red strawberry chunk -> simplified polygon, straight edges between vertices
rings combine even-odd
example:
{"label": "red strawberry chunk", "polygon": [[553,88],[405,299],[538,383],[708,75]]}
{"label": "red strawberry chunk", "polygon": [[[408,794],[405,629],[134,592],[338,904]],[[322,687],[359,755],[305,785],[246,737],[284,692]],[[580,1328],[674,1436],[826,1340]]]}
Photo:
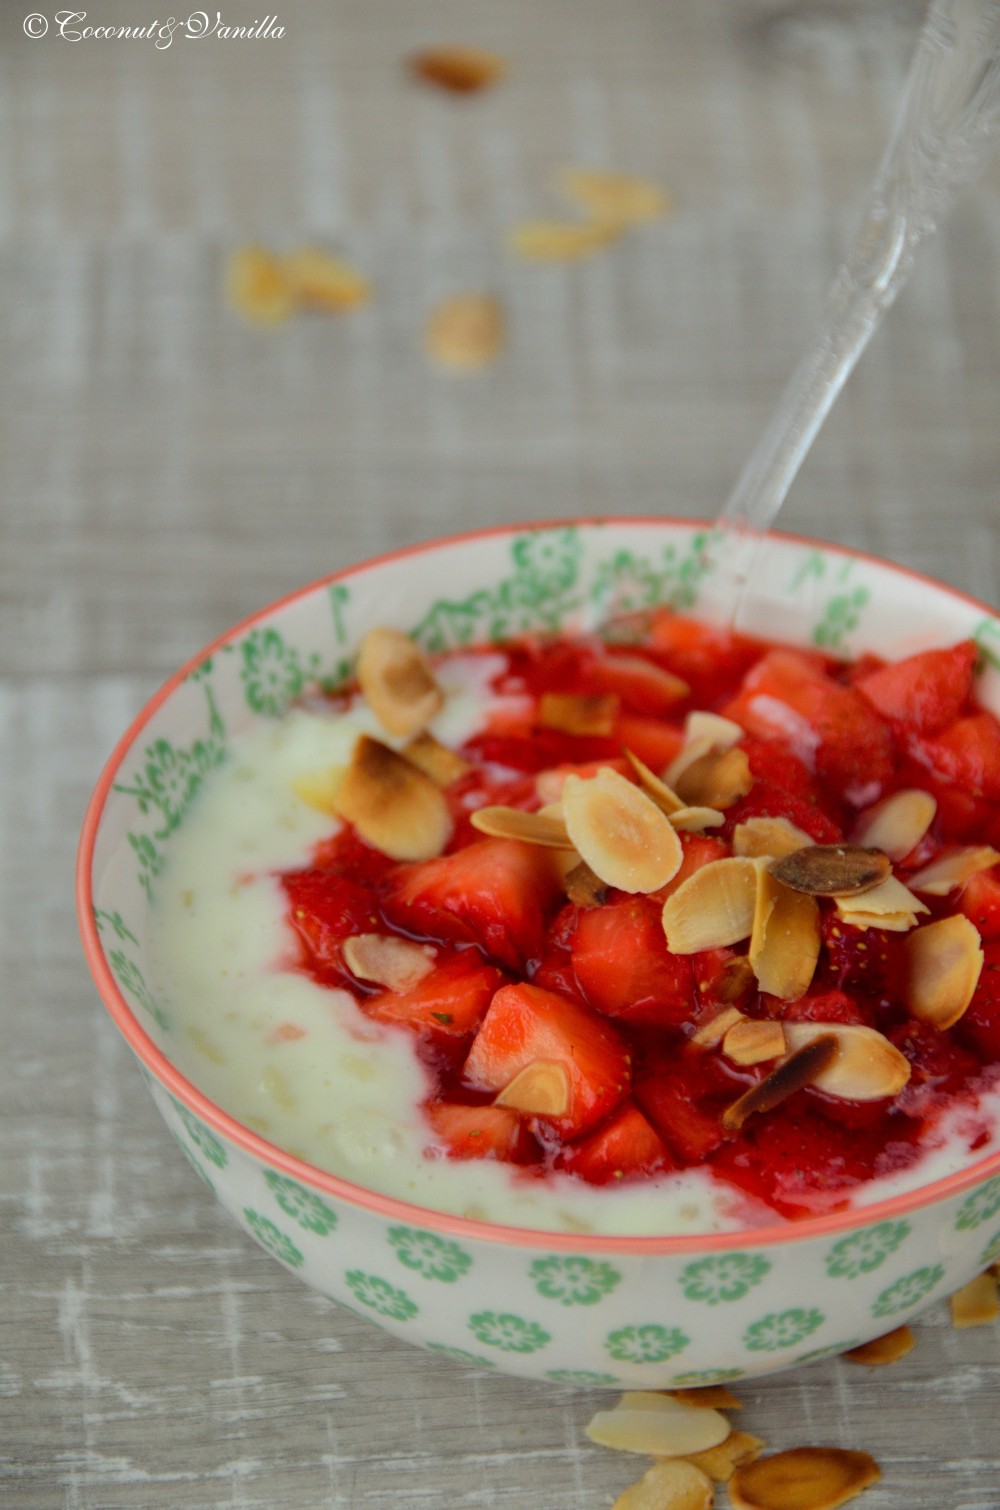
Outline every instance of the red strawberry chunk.
{"label": "red strawberry chunk", "polygon": [[621,1182],[630,1178],[645,1177],[675,1167],[667,1147],[634,1102],[628,1100],[610,1119],[584,1138],[567,1146],[557,1158],[556,1166],[574,1174],[591,1184],[598,1185]]}
{"label": "red strawberry chunk", "polygon": [[448,1158],[459,1160],[478,1159],[491,1159],[518,1164],[532,1163],[540,1157],[540,1150],[529,1129],[516,1112],[508,1108],[491,1106],[477,1106],[441,1101],[424,1106],[424,1112]]}
{"label": "red strawberry chunk", "polygon": [[740,1143],[723,1149],[713,1162],[716,1169],[734,1183],[771,1204],[781,1214],[793,1218],[834,1211],[847,1205],[853,1187],[874,1174],[878,1146],[865,1131],[852,1129],[825,1118],[802,1091],[782,1106],[750,1122]]}
{"label": "red strawberry chunk", "polygon": [[471,949],[456,954],[442,961],[415,985],[404,991],[387,990],[362,1002],[362,1007],[367,1015],[383,1022],[404,1025],[416,1031],[422,1031],[454,1037],[473,1033],[486,1010],[493,995],[503,982],[503,976],[497,968],[482,961],[477,950]]}
{"label": "red strawberry chunk", "polygon": [[841,920],[835,910],[824,909],[822,917],[825,975],[842,991],[868,993],[874,996],[898,998],[903,985],[904,963],[901,934],[876,928],[861,929]]}
{"label": "red strawberry chunk", "polygon": [[839,989],[824,990],[813,987],[794,1003],[781,1003],[780,1015],[784,1020],[824,1022],[852,1025],[872,1025],[870,1018],[862,1009],[857,1000]]}
{"label": "red strawberry chunk", "polygon": [[983,871],[970,878],[963,888],[958,901],[959,910],[974,923],[983,939],[989,941],[1000,940],[1000,868],[995,867],[991,870]]}
{"label": "red strawberry chunk", "polygon": [[911,1078],[897,1098],[896,1105],[909,1116],[932,1123],[980,1066],[975,1058],[961,1046],[956,1037],[912,1018],[888,1033],[889,1038],[911,1063]]}
{"label": "red strawberry chunk", "polygon": [[289,901],[289,919],[300,941],[304,963],[326,984],[357,984],[341,957],[341,946],[345,939],[356,934],[379,931],[381,923],[374,895],[364,887],[334,873],[316,869],[283,874],[281,883]]}
{"label": "red strawberry chunk", "polygon": [[749,818],[762,816],[786,818],[805,833],[817,844],[838,843],[843,837],[842,829],[834,819],[810,798],[805,798],[766,779],[756,779],[750,792],[727,809],[725,824],[718,832],[730,840],[735,827]]}
{"label": "red strawberry chunk", "polygon": [[927,651],[885,666],[856,680],[854,684],[862,694],[884,717],[905,724],[908,733],[933,734],[942,730],[959,716],[971,693],[977,648],[973,641],[965,641],[950,648]]}
{"label": "red strawberry chunk", "polygon": [[674,877],[654,894],[661,904],[702,867],[718,859],[726,858],[730,853],[728,846],[715,837],[694,833],[681,833],[682,858],[681,865]]}
{"label": "red strawberry chunk", "polygon": [[489,838],[432,861],[398,867],[382,906],[389,920],[405,932],[434,939],[478,944],[487,957],[512,971],[521,972],[541,954],[546,926],[560,898],[560,885],[547,851],[513,840]]}
{"label": "red strawberry chunk", "polygon": [[698,1023],[706,1022],[715,1016],[721,1008],[732,1006],[742,1010],[756,994],[757,986],[747,955],[730,948],[718,948],[698,952],[690,956],[694,981],[699,1005]]}
{"label": "red strawberry chunk", "polygon": [[704,624],[667,609],[661,609],[655,615],[649,632],[652,649],[660,651],[664,665],[690,685],[692,706],[712,709],[725,697],[732,695],[744,673],[761,655],[763,647],[759,642],[723,628]]}
{"label": "red strawberry chunk", "polygon": [[682,1164],[699,1164],[721,1146],[728,1136],[721,1123],[721,1114],[728,1102],[735,1101],[745,1086],[734,1079],[730,1093],[720,1092],[720,1086],[712,1077],[718,1066],[694,1048],[659,1057],[645,1066],[636,1078],[635,1099],[655,1129],[666,1142]]}
{"label": "red strawberry chunk", "polygon": [[621,653],[611,650],[604,656],[595,660],[589,671],[587,690],[616,693],[625,712],[653,718],[674,717],[686,694],[677,685],[675,679],[653,660],[643,656],[637,650]]}
{"label": "red strawberry chunk", "polygon": [[628,1022],[657,1026],[677,1026],[691,1018],[694,1002],[691,960],[669,953],[662,924],[662,904],[646,896],[621,896],[603,906],[580,912],[572,945],[572,963],[577,982],[586,1000],[599,1012]]}
{"label": "red strawberry chunk", "polygon": [[471,1048],[464,1071],[467,1084],[476,1089],[497,1092],[505,1088],[520,1071],[539,1061],[556,1063],[565,1070],[569,1091],[569,1103],[564,1116],[545,1118],[545,1122],[562,1140],[574,1137],[596,1125],[620,1104],[630,1088],[630,1058],[626,1043],[612,1025],[577,1002],[529,984],[503,986],[493,998]]}
{"label": "red strawberry chunk", "polygon": [[981,712],[958,718],[937,736],[913,739],[910,745],[912,754],[931,770],[953,782],[975,797],[984,797],[991,802],[1000,802],[1000,725],[991,714]]}
{"label": "red strawberry chunk", "polygon": [[1000,942],[994,941],[984,947],[984,961],[977,987],[970,1004],[960,1020],[956,1030],[958,1036],[980,1054],[992,1061],[1000,1061]]}
{"label": "red strawberry chunk", "polygon": [[631,714],[618,716],[615,726],[615,739],[621,747],[629,750],[658,774],[669,766],[683,747],[684,739],[682,731],[678,728],[655,719]]}

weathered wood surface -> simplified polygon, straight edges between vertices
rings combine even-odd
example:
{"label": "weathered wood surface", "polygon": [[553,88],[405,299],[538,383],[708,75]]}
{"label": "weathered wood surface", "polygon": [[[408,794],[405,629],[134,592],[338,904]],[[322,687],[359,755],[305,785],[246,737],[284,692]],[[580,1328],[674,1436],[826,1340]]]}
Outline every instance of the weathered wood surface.
{"label": "weathered wood surface", "polygon": [[[598,1510],[643,1466],[588,1445],[581,1433],[596,1398],[477,1374],[406,1348],[307,1292],[232,1226],[171,1146],[133,1064],[88,983],[73,927],[69,877],[82,807],[104,756],[157,680],[230,622],[328,568],[457,527],[579,512],[713,514],[806,338],[886,129],[918,12],[909,6],[530,0],[477,9],[454,0],[339,0],[333,7],[279,0],[282,42],[82,43],[23,36],[24,0],[0,16],[0,885],[0,1499],[28,1510],[335,1510],[449,1505],[454,1510]],[[884,553],[997,602],[1000,450],[1000,218],[997,171],[964,200],[853,381],[795,489],[786,525]],[[884,1482],[865,1497],[872,1510],[996,1510],[1000,1503],[998,1331],[953,1332],[941,1307],[919,1324],[917,1351],[888,1371],[827,1362],[744,1389],[743,1424],[777,1447],[816,1441],[866,1448],[882,1462]],[[553,268],[516,266],[502,249],[507,226],[553,208],[548,175],[562,162],[605,164],[664,178],[680,210],[589,263]],[[219,276],[229,248],[251,237],[281,246],[327,237],[374,277],[375,300],[350,320],[303,320],[269,333],[244,328],[223,306]],[[496,288],[511,314],[510,351],[492,371],[465,381],[428,372],[420,342],[427,307],[450,288]],[[509,83],[488,98],[458,102],[421,92],[401,75],[400,58],[416,44],[453,38],[495,45],[513,59]],[[138,0],[94,2],[92,21],[139,19]]]}

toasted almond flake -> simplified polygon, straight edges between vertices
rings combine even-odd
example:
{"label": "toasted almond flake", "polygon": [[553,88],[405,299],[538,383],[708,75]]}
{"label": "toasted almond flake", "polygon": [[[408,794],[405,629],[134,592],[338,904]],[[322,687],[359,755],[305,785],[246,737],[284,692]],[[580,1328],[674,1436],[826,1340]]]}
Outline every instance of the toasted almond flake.
{"label": "toasted almond flake", "polygon": [[691,1035],[690,1042],[700,1047],[713,1047],[722,1041],[733,1026],[745,1020],[743,1013],[734,1006],[728,1006],[704,1023]]}
{"label": "toasted almond flake", "polygon": [[517,839],[524,842],[550,848],[572,851],[574,847],[563,821],[559,818],[498,805],[484,807],[473,812],[470,819],[472,826],[485,834],[495,837]]}
{"label": "toasted almond flake", "polygon": [[726,1385],[707,1385],[669,1390],[673,1399],[702,1408],[713,1408],[719,1410],[742,1409],[742,1403]]}
{"label": "toasted almond flake", "polygon": [[655,182],[625,174],[571,166],[562,170],[557,176],[557,188],[565,197],[597,220],[628,225],[646,222],[663,216],[673,210],[673,201],[665,189]]}
{"label": "toasted almond flake", "polygon": [[928,907],[894,876],[889,876],[884,882],[861,894],[834,897],[837,914],[845,922],[857,928],[877,927],[891,931],[904,932],[915,926],[918,914],[928,913]]}
{"label": "toasted almond flake", "polygon": [[623,754],[637,776],[641,787],[668,817],[684,809],[685,805],[677,794],[638,757],[626,747]]}
{"label": "toasted almond flake", "polygon": [[843,1355],[848,1361],[869,1366],[884,1366],[897,1361],[908,1354],[915,1345],[915,1338],[910,1328],[904,1325],[847,1351]]}
{"label": "toasted almond flake", "polygon": [[927,865],[908,877],[908,885],[913,890],[936,896],[944,896],[965,884],[973,875],[993,867],[1000,861],[1000,853],[988,845],[963,847],[951,850],[937,857]]}
{"label": "toasted almond flake", "polygon": [[540,697],[538,709],[538,721],[541,726],[576,735],[605,736],[612,733],[619,708],[619,698],[613,694],[578,695],[547,692]]}
{"label": "toasted almond flake", "polygon": [[630,893],[648,893],[667,883],[678,871],[684,857],[680,841],[664,814],[643,791],[613,770],[604,768],[591,780],[568,775],[563,791],[563,808],[567,831],[578,853],[600,879],[608,885]]}
{"label": "toasted almond flake", "polygon": [[638,1481],[627,1488],[615,1501],[612,1510],[711,1510],[714,1492],[711,1480],[702,1470],[683,1458],[675,1458],[656,1463]]}
{"label": "toasted almond flake", "polygon": [[739,1130],[751,1116],[770,1111],[800,1089],[815,1082],[836,1057],[838,1046],[832,1034],[824,1033],[798,1046],[763,1079],[749,1089],[723,1112],[721,1120],[723,1127],[730,1131]]}
{"label": "toasted almond flake", "polygon": [[586,1436],[597,1444],[624,1451],[639,1452],[666,1458],[684,1457],[717,1445],[729,1436],[730,1424],[717,1410],[695,1406],[676,1400],[671,1395],[648,1392],[628,1392],[614,1409],[597,1413],[586,1427]]}
{"label": "toasted almond flake", "polygon": [[735,721],[713,713],[701,710],[694,710],[687,715],[685,722],[685,741],[694,741],[705,737],[710,740],[711,748],[722,751],[736,744],[745,734],[743,727]]}
{"label": "toasted almond flake", "polygon": [[748,793],[754,784],[746,752],[737,746],[724,751],[710,751],[688,765],[675,780],[676,793],[689,805],[726,809]]}
{"label": "toasted almond flake", "polygon": [[1000,1313],[1000,1297],[996,1278],[991,1272],[987,1271],[975,1277],[950,1297],[951,1320],[953,1327],[961,1329],[994,1323]]}
{"label": "toasted almond flake", "polygon": [[833,845],[812,845],[798,850],[770,863],[770,872],[788,888],[814,896],[835,897],[851,896],[870,892],[891,877],[891,862],[882,851],[841,844]]}
{"label": "toasted almond flake", "polygon": [[876,1030],[862,1025],[832,1023],[786,1022],[784,1028],[787,1040],[793,1050],[801,1049],[818,1039],[833,1036],[837,1045],[837,1053],[828,1067],[815,1076],[813,1084],[825,1093],[846,1099],[863,1101],[878,1100],[898,1094],[908,1082],[911,1068],[908,1060],[889,1040]]}
{"label": "toasted almond flake", "polygon": [[369,629],[358,649],[358,683],[379,723],[392,734],[421,734],[444,703],[444,695],[418,646],[400,629]]}
{"label": "toasted almond flake", "polygon": [[763,864],[758,867],[755,912],[748,956],[760,989],[784,1001],[797,1001],[809,987],[818,962],[822,940],[818,905],[814,897],[785,887]]}
{"label": "toasted almond flake", "polygon": [[754,1461],[759,1456],[765,1445],[763,1440],[751,1434],[738,1430],[733,1430],[724,1442],[715,1447],[696,1454],[690,1454],[686,1460],[698,1467],[717,1483],[727,1483],[739,1464]]}
{"label": "toasted almond flake", "polygon": [[906,969],[905,1003],[910,1014],[925,1023],[943,1030],[949,1028],[963,1016],[977,987],[984,959],[980,935],[972,922],[962,914],[956,914],[916,928],[905,941]]}
{"label": "toasted almond flake", "polygon": [[606,658],[599,666],[613,675],[616,670],[640,676],[647,685],[654,687],[665,701],[681,701],[689,695],[691,689],[688,683],[655,662],[640,656],[616,653]]}
{"label": "toasted almond flake", "polygon": [[741,1066],[751,1065],[776,1059],[786,1053],[787,1047],[784,1032],[780,1021],[744,1019],[732,1026],[726,1034],[723,1043],[723,1051],[730,1060]]}
{"label": "toasted almond flake", "polygon": [[669,815],[672,826],[679,832],[689,832],[700,833],[708,829],[721,826],[725,821],[724,813],[711,806],[684,806],[677,809]]}
{"label": "toasted almond flake", "polygon": [[404,861],[428,859],[441,854],[452,834],[452,823],[444,796],[430,778],[394,750],[367,735],[361,735],[336,795],[337,815],[353,824],[364,841],[393,859]]}
{"label": "toasted almond flake", "polygon": [[574,260],[590,255],[617,239],[621,233],[621,227],[607,222],[582,222],[551,220],[540,220],[524,223],[514,228],[507,239],[510,249],[517,255],[529,260],[540,261],[565,261]]}
{"label": "toasted almond flake", "polygon": [[749,818],[734,827],[732,838],[733,855],[753,858],[764,857],[779,859],[802,848],[812,846],[814,842],[811,836],[783,817],[758,816]]}
{"label": "toasted almond flake", "polygon": [[305,247],[290,254],[284,258],[284,268],[296,301],[306,307],[335,312],[347,311],[366,303],[371,295],[371,286],[367,279],[347,262],[320,249]]}
{"label": "toasted almond flake", "polygon": [[480,91],[497,83],[507,71],[507,61],[501,56],[485,49],[463,46],[442,46],[424,50],[408,58],[409,69],[422,80],[452,93],[471,93]]}
{"label": "toasted almond flake", "polygon": [[233,307],[248,320],[263,325],[276,324],[290,316],[294,309],[295,299],[293,288],[281,258],[258,246],[246,246],[233,252],[229,261],[226,277],[226,289],[228,298]]}
{"label": "toasted almond flake", "polygon": [[800,1447],[739,1465],[726,1487],[734,1510],[833,1510],[881,1479],[879,1467],[867,1453],[838,1448]]}
{"label": "toasted almond flake", "polygon": [[564,1066],[556,1061],[537,1060],[521,1070],[496,1097],[494,1104],[507,1107],[527,1114],[558,1117],[564,1116],[570,1103],[570,1087],[568,1074]]}
{"label": "toasted almond flake", "polygon": [[608,888],[584,861],[579,861],[567,870],[563,878],[564,889],[569,900],[581,908],[588,909],[603,905],[607,897]]}
{"label": "toasted almond flake", "polygon": [[435,954],[433,949],[394,935],[368,933],[351,936],[342,944],[342,955],[347,966],[358,979],[372,982],[394,991],[406,991],[419,983],[434,967]]}
{"label": "toasted almond flake", "polygon": [[937,803],[932,795],[920,789],[904,789],[894,793],[859,814],[851,839],[853,844],[881,849],[894,861],[898,862],[910,854],[926,833],[936,813]]}
{"label": "toasted almond flake", "polygon": [[301,773],[291,780],[291,787],[296,796],[307,805],[332,816],[337,814],[336,797],[346,768],[342,766],[334,766],[321,770]]}
{"label": "toasted almond flake", "polygon": [[439,787],[446,788],[464,775],[472,768],[469,761],[440,742],[430,732],[425,731],[408,742],[401,753],[433,780]]}
{"label": "toasted almond flake", "polygon": [[485,367],[498,357],[505,343],[505,322],[503,309],[498,299],[488,294],[469,292],[450,296],[439,302],[430,313],[426,329],[425,343],[428,354],[437,363],[454,371],[469,371]]}
{"label": "toasted almond flake", "polygon": [[757,868],[752,860],[740,857],[727,857],[704,865],[682,883],[663,905],[663,924],[669,949],[675,954],[688,954],[711,948],[726,947],[750,936],[753,925],[757,886]]}
{"label": "toasted almond flake", "polygon": [[673,791],[689,767],[715,752],[717,748],[708,735],[690,739],[686,738],[685,743],[675,758],[663,773],[663,780]]}

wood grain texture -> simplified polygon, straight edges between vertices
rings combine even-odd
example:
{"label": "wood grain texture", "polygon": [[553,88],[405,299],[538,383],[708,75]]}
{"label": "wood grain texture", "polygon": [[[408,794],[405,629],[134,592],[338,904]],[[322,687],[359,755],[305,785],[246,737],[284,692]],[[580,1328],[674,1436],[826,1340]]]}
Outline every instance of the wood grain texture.
{"label": "wood grain texture", "polygon": [[[714,514],[807,337],[887,127],[919,6],[527,0],[474,9],[455,0],[274,1],[289,34],[281,43],[72,44],[22,35],[31,0],[0,16],[0,1012],[0,1499],[24,1510],[430,1510],[599,1510],[644,1466],[590,1445],[581,1430],[602,1397],[475,1373],[403,1346],[307,1291],[237,1231],[176,1152],[86,975],[74,929],[69,877],[85,799],[116,738],[164,674],[239,617],[322,572],[401,543],[491,522],[587,513]],[[997,478],[1000,473],[1000,176],[995,169],[962,203],[856,375],[794,488],[786,525],[891,556],[998,601]],[[872,1451],[885,1477],[864,1499],[870,1510],[1000,1510],[998,1331],[952,1331],[943,1305],[918,1324],[915,1352],[888,1371],[829,1362],[742,1388],[742,1425],[777,1447],[823,1441]],[[552,211],[551,173],[567,161],[620,168],[667,182],[679,210],[584,264],[527,268],[503,251],[509,226]],[[340,249],[374,280],[372,304],[345,319],[301,318],[270,332],[243,326],[220,296],[227,253],[251,238],[282,248],[314,240]],[[510,349],[492,369],[465,381],[427,369],[421,337],[427,310],[463,287],[495,290],[509,310]],[[399,62],[411,48],[454,37],[510,56],[509,82],[482,99],[449,101],[408,82]],[[94,2],[94,21],[137,21],[139,0]]]}

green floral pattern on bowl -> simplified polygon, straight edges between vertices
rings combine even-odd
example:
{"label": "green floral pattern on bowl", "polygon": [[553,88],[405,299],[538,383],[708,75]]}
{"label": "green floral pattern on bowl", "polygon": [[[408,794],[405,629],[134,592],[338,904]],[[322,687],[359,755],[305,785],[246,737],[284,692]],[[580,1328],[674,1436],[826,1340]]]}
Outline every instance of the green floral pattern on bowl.
{"label": "green floral pattern on bowl", "polygon": [[395,1287],[381,1277],[355,1270],[347,1273],[345,1277],[348,1287],[359,1303],[385,1317],[397,1322],[410,1320],[418,1314],[418,1307],[405,1291]]}
{"label": "green floral pattern on bowl", "polygon": [[304,1255],[288,1236],[279,1229],[274,1222],[250,1208],[245,1208],[243,1214],[246,1224],[261,1246],[283,1263],[294,1268],[299,1268],[305,1263]]}
{"label": "green floral pattern on bowl", "polygon": [[931,1266],[924,1266],[902,1277],[881,1291],[872,1308],[873,1316],[881,1319],[914,1309],[943,1281],[945,1270],[941,1264]]}
{"label": "green floral pattern on bowl", "polygon": [[595,1305],[611,1293],[619,1283],[621,1276],[611,1265],[579,1257],[563,1258],[555,1256],[534,1261],[530,1267],[530,1275],[539,1294],[547,1299],[558,1301],[562,1306]]}
{"label": "green floral pattern on bowl", "polygon": [[1000,1212],[1000,1175],[975,1191],[964,1201],[958,1213],[955,1224],[958,1231],[973,1230]]}
{"label": "green floral pattern on bowl", "polygon": [[855,1279],[880,1267],[899,1247],[910,1234],[910,1226],[904,1221],[881,1223],[860,1233],[844,1239],[834,1245],[825,1259],[827,1273],[834,1278]]}
{"label": "green floral pattern on bowl", "polygon": [[297,1221],[302,1228],[315,1234],[323,1236],[335,1230],[338,1220],[337,1215],[327,1203],[298,1183],[272,1170],[265,1170],[264,1177],[283,1211]]}
{"label": "green floral pattern on bowl", "polygon": [[469,1271],[473,1262],[468,1254],[455,1242],[443,1239],[430,1232],[403,1227],[393,1227],[388,1234],[388,1241],[400,1263],[427,1279],[453,1284]]}
{"label": "green floral pattern on bowl", "polygon": [[825,1315],[815,1308],[796,1307],[777,1313],[770,1313],[748,1327],[744,1334],[744,1344],[750,1352],[775,1352],[792,1347],[817,1330],[825,1321]]}
{"label": "green floral pattern on bowl", "polygon": [[666,1327],[659,1324],[647,1323],[636,1326],[630,1326],[618,1329],[609,1334],[604,1345],[608,1354],[617,1361],[641,1364],[662,1362],[682,1352],[689,1344],[690,1338],[677,1327]]}
{"label": "green floral pattern on bowl", "polygon": [[771,1266],[769,1261],[758,1255],[733,1254],[718,1258],[707,1258],[685,1266],[680,1277],[681,1288],[688,1299],[713,1305],[740,1300],[770,1272]]}
{"label": "green floral pattern on bowl", "polygon": [[538,1324],[523,1319],[513,1314],[487,1310],[469,1317],[469,1329],[481,1344],[512,1353],[534,1353],[545,1347],[551,1340],[550,1334]]}

